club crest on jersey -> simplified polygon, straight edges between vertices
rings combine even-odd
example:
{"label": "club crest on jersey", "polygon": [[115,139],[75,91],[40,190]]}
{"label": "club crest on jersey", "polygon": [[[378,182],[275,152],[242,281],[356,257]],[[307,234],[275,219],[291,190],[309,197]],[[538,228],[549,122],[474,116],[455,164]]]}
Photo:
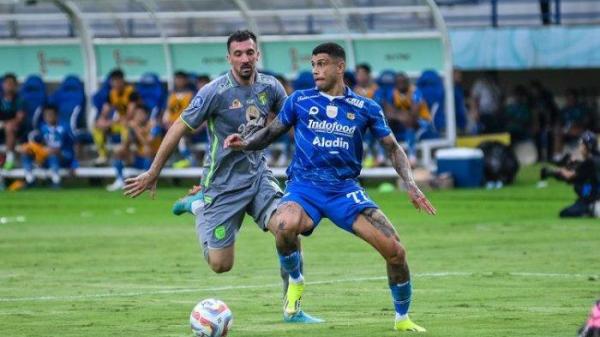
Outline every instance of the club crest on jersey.
{"label": "club crest on jersey", "polygon": [[338,111],[338,107],[333,105],[328,105],[326,109],[326,114],[329,118],[333,118],[337,117]]}
{"label": "club crest on jersey", "polygon": [[311,106],[309,110],[309,115],[317,115],[319,111],[318,107],[314,106]]}
{"label": "club crest on jersey", "polygon": [[242,103],[237,99],[234,99],[229,107],[229,109],[237,109],[242,107]]}
{"label": "club crest on jersey", "polygon": [[267,93],[265,92],[261,92],[258,96],[258,101],[259,101],[261,105],[266,105],[268,101],[267,97]]}
{"label": "club crest on jersey", "polygon": [[350,120],[354,120],[355,118],[355,114],[351,112],[348,112],[347,114],[347,118]]}

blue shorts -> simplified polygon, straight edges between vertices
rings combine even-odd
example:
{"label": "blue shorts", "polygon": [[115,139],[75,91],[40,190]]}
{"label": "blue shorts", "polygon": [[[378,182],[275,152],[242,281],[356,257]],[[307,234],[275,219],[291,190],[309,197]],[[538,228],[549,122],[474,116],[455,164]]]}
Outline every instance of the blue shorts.
{"label": "blue shorts", "polygon": [[[334,186],[318,186],[309,182],[292,181],[288,181],[281,203],[289,201],[297,203],[302,207],[312,220],[314,224],[313,231],[323,217],[328,218],[337,226],[351,233],[354,233],[352,226],[359,214],[364,210],[370,208],[379,208],[368,196],[364,189],[356,181],[347,181]],[[310,235],[313,230],[302,234]]]}

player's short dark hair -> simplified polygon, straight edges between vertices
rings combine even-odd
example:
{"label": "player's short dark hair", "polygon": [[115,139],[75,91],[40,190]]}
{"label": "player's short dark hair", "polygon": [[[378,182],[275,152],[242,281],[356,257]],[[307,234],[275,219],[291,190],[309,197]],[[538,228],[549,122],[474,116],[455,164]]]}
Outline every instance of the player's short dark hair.
{"label": "player's short dark hair", "polygon": [[333,42],[328,42],[319,45],[313,49],[312,54],[313,56],[319,54],[323,54],[321,53],[327,54],[332,57],[339,58],[345,61],[346,61],[346,54],[344,48],[338,44]]}
{"label": "player's short dark hair", "polygon": [[124,72],[120,69],[114,69],[110,72],[109,77],[111,79],[124,79]]}
{"label": "player's short dark hair", "polygon": [[3,80],[4,81],[8,79],[10,79],[14,81],[15,82],[17,82],[17,78],[15,74],[10,72],[5,74],[4,73]]}
{"label": "player's short dark hair", "polygon": [[210,76],[206,74],[201,74],[196,77],[196,82],[202,81],[206,82],[210,82]]}
{"label": "player's short dark hair", "polygon": [[356,70],[358,71],[360,69],[364,70],[367,74],[370,74],[371,72],[371,68],[369,64],[365,63],[361,63],[361,64],[356,65]]}
{"label": "player's short dark hair", "polygon": [[44,105],[43,109],[44,113],[46,111],[51,111],[56,114],[58,113],[58,107],[56,105],[52,104],[47,104],[45,105]]}
{"label": "player's short dark hair", "polygon": [[248,30],[238,30],[230,35],[227,41],[227,49],[229,53],[230,46],[232,42],[241,42],[246,41],[250,39],[257,43],[257,39],[256,35],[252,32]]}
{"label": "player's short dark hair", "polygon": [[179,70],[174,73],[174,77],[186,77],[187,79],[188,75],[185,71]]}

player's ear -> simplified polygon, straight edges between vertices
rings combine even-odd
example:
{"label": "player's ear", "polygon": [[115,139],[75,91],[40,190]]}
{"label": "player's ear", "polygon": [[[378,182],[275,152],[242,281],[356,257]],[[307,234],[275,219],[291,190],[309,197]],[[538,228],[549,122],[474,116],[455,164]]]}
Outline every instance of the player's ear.
{"label": "player's ear", "polygon": [[228,63],[231,65],[232,65],[232,64],[229,51],[226,53],[226,58]]}
{"label": "player's ear", "polygon": [[257,61],[260,60],[261,54],[259,50],[256,50],[256,59]]}

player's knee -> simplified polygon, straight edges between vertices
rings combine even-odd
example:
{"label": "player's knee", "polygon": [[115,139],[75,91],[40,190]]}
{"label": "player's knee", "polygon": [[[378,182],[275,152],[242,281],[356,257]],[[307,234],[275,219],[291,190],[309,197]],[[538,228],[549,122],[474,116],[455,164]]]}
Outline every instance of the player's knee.
{"label": "player's knee", "polygon": [[211,268],[216,274],[225,273],[231,270],[233,266],[233,262],[231,261],[218,261],[212,262],[212,260],[209,264]]}
{"label": "player's knee", "polygon": [[385,255],[386,260],[389,264],[396,265],[402,265],[406,264],[406,251],[404,247],[398,242],[396,241],[389,250],[388,254]]}

